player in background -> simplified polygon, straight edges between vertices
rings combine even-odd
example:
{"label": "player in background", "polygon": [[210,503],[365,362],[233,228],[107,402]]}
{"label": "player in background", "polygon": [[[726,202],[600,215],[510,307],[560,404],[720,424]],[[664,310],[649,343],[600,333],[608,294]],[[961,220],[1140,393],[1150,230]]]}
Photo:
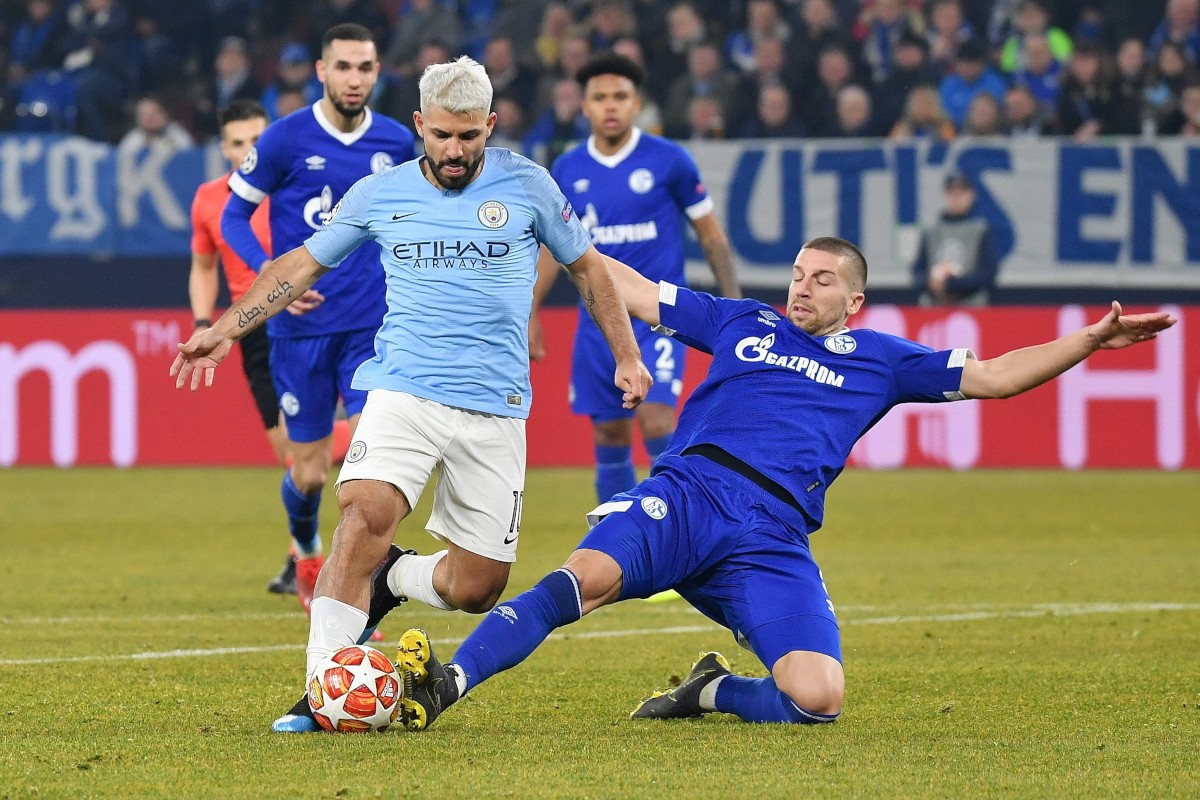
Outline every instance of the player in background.
{"label": "player in background", "polygon": [[[551,175],[576,209],[597,250],[628,265],[649,278],[685,285],[685,220],[694,228],[722,295],[740,298],[730,247],[691,155],[680,144],[642,131],[632,123],[641,109],[640,88],[646,75],[630,58],[607,51],[589,59],[576,76],[584,91],[583,112],[590,122],[592,132],[585,144],[563,154],[552,164]],[[631,453],[634,417],[652,461],[666,448],[675,429],[675,411],[683,384],[685,348],[636,319],[633,324],[645,362],[656,380],[648,399],[633,412],[623,408],[620,397],[607,378],[614,367],[600,332],[581,307],[575,338],[569,396],[573,412],[592,418],[596,465],[595,486],[599,502],[635,486],[636,478]],[[543,249],[534,296],[535,318],[531,321],[530,351],[534,359],[544,356],[543,335],[535,314],[558,277],[556,262]]]}
{"label": "player in background", "polygon": [[[301,245],[318,227],[345,193],[358,179],[415,158],[412,133],[394,120],[374,113],[367,105],[381,68],[370,30],[354,23],[332,27],[324,36],[316,73],[325,90],[321,100],[271,124],[228,180],[232,193],[222,218],[221,231],[226,241],[246,263],[260,272],[270,264],[270,256],[255,237],[249,221],[257,208],[269,195],[271,240],[275,252],[285,253]],[[308,610],[324,556],[318,530],[319,505],[332,459],[334,416],[340,394],[352,434],[367,395],[350,384],[355,368],[375,355],[373,341],[385,309],[383,268],[376,248],[363,248],[294,302],[268,325],[271,370],[286,425],[292,464],[282,480],[281,495],[296,553],[296,588],[301,604]]]}
{"label": "player in background", "polygon": [[[652,384],[605,258],[591,244],[574,211],[543,168],[508,150],[484,147],[495,125],[491,84],[483,67],[467,57],[427,68],[420,81],[421,109],[413,118],[426,156],[356,182],[314,236],[270,265],[235,306],[183,346],[171,369],[179,387],[211,382],[214,369],[238,339],[299,298],[321,276],[347,269],[350,254],[374,239],[386,270],[387,313],[375,339],[376,355],[356,370],[353,387],[370,395],[337,483],[342,515],[312,603],[306,677],[330,652],[364,639],[387,611],[411,597],[437,608],[482,613],[492,608],[506,584],[519,539],[526,453],[525,424],[531,401],[527,331],[540,244],[565,264],[615,354],[614,380],[630,409],[643,400]],[[428,531],[447,545],[440,553],[422,556],[392,544],[397,526],[412,510],[435,469],[441,467]],[[278,732],[306,732],[318,729],[306,697],[272,726]]]}
{"label": "player in background", "polygon": [[642,702],[632,716],[641,719],[694,717],[718,710],[752,722],[826,723],[835,720],[843,707],[844,681],[839,626],[824,580],[809,548],[809,538],[822,524],[826,489],[842,471],[854,443],[896,403],[1010,397],[1049,381],[1100,349],[1117,349],[1151,339],[1176,321],[1165,312],[1124,316],[1118,303],[1098,322],[1061,338],[980,361],[966,348],[936,352],[922,345],[870,329],[849,330],[844,323],[863,306],[868,267],[860,252],[847,241],[826,236],[805,243],[794,261],[785,316],[754,300],[732,301],[649,280],[616,263],[611,270],[631,314],[713,357],[709,373],[685,403],[674,439],[647,479],[588,514],[593,527],[564,565],[528,591],[496,607],[462,643],[448,665],[439,664],[423,631],[413,629],[402,635],[398,661],[407,687],[401,713],[406,727],[419,731],[476,685],[526,659],[551,632],[604,605],[674,587],[701,612],[729,630],[760,659],[771,675],[762,679],[736,676],[717,652],[703,655],[680,686]]}

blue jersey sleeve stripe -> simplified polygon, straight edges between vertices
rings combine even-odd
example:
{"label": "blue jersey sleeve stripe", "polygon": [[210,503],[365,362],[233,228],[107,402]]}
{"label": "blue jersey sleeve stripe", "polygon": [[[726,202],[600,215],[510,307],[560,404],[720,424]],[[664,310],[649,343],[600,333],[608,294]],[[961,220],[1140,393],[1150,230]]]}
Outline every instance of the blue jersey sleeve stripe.
{"label": "blue jersey sleeve stripe", "polygon": [[267,193],[249,184],[238,172],[233,172],[229,180],[229,186],[232,192],[241,198],[256,205],[260,204],[268,197]]}

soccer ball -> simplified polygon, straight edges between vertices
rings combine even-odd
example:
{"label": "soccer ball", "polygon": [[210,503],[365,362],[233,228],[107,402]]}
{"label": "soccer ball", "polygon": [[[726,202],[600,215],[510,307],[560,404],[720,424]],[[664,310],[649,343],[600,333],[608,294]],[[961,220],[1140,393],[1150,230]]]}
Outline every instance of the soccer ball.
{"label": "soccer ball", "polygon": [[368,646],[354,645],[340,649],[321,661],[309,681],[307,695],[311,709],[318,724],[328,732],[368,732],[385,730],[395,721],[400,708],[401,680],[393,664],[380,652]]}

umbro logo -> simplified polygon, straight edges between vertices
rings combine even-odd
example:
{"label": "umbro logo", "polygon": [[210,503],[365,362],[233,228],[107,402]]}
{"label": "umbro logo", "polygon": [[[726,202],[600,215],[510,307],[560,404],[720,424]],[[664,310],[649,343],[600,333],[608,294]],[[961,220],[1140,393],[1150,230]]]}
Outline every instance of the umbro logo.
{"label": "umbro logo", "polygon": [[778,315],[771,311],[765,310],[759,310],[759,317],[758,321],[774,328],[776,322],[781,319]]}
{"label": "umbro logo", "polygon": [[410,212],[406,213],[394,213],[392,217],[392,221],[396,221],[401,220],[414,215],[419,212]]}
{"label": "umbro logo", "polygon": [[492,613],[497,614],[501,616],[511,623],[514,623],[518,621],[518,615],[509,605],[502,605],[493,609]]}
{"label": "umbro logo", "polygon": [[326,158],[317,155],[313,155],[305,159],[305,162],[309,170],[324,170],[326,163]]}

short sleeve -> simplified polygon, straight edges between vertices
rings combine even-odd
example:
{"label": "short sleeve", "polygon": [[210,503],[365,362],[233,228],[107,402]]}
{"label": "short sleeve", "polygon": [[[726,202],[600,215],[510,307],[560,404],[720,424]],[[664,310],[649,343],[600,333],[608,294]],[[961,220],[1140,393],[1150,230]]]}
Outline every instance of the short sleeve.
{"label": "short sleeve", "polygon": [[217,252],[217,248],[205,219],[207,213],[210,209],[203,189],[194,196],[191,211],[191,218],[192,232],[190,249],[193,254],[200,255],[211,255]]}
{"label": "short sleeve", "polygon": [[678,286],[662,280],[659,285],[659,300],[660,324],[656,330],[679,340],[693,348],[709,354],[713,353],[713,346],[722,323],[727,315],[727,306],[734,302]]}
{"label": "short sleeve", "polygon": [[591,246],[591,241],[568,200],[548,172],[531,162],[520,176],[526,192],[532,204],[535,221],[535,233],[537,240],[543,243],[560,264],[570,264],[578,260]]}
{"label": "short sleeve", "polygon": [[388,173],[380,173],[361,179],[354,184],[334,207],[322,227],[305,242],[306,247],[318,263],[328,268],[335,268],[358,247],[373,236],[369,224],[369,214],[370,198],[375,182]]}
{"label": "short sleeve", "polygon": [[881,345],[888,361],[892,365],[897,394],[896,402],[940,402],[966,399],[960,391],[963,367],[967,359],[975,357],[973,353],[965,348],[937,351],[920,344],[902,338],[880,333]]}
{"label": "short sleeve", "polygon": [[693,221],[713,212],[715,207],[701,179],[698,168],[690,153],[682,147],[678,147],[674,167],[670,174],[668,189],[676,205]]}
{"label": "short sleeve", "polygon": [[287,172],[287,154],[292,148],[292,143],[288,142],[284,125],[274,124],[267,128],[254,146],[249,151],[229,180],[230,189],[241,198],[255,205],[259,204],[279,186]]}

